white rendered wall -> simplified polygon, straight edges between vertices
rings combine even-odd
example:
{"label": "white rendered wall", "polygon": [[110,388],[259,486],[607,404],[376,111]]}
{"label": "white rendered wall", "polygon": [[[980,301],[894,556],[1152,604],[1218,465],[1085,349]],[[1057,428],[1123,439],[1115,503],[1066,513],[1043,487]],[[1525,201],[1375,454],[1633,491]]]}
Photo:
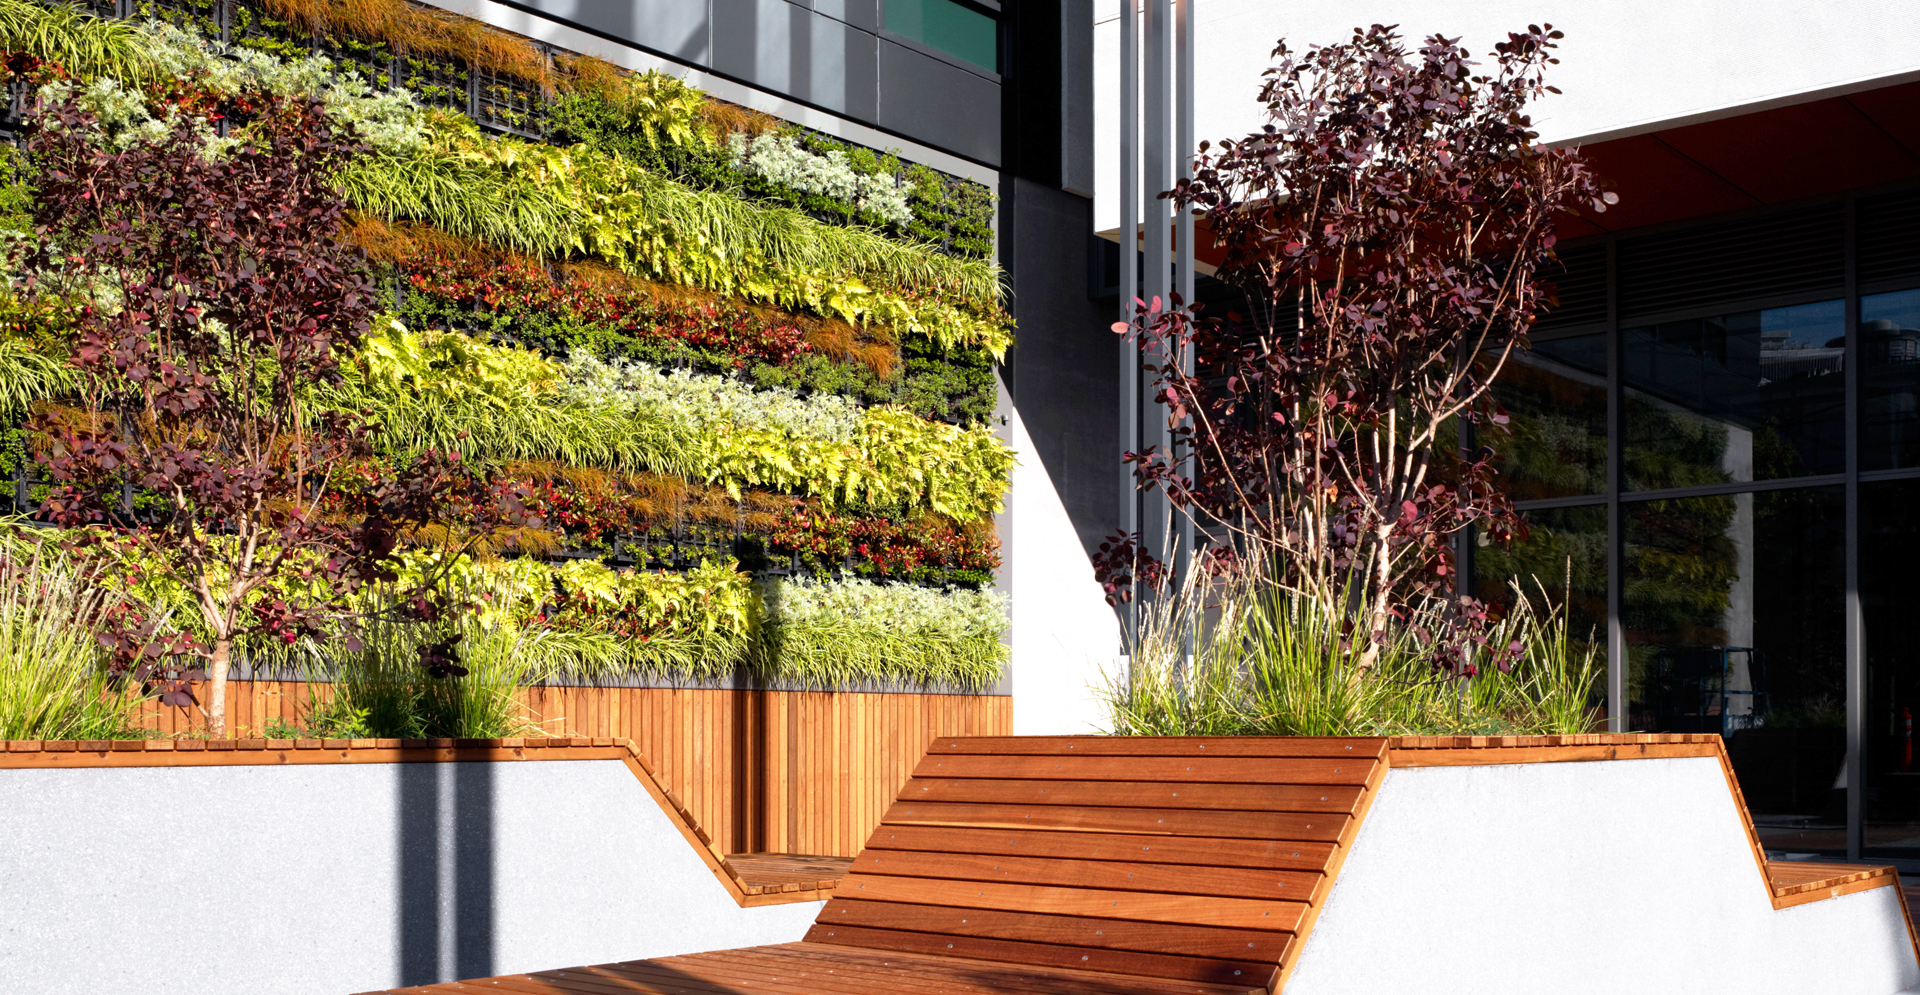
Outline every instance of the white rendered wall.
{"label": "white rendered wall", "polygon": [[1016,408],[1010,410],[1011,443],[1019,461],[1012,475],[1007,572],[1012,598],[1012,683],[1015,735],[1079,734],[1105,731],[1111,724],[1095,690],[1104,687],[1119,652],[1119,630],[1114,612],[1107,606],[1074,526]]}
{"label": "white rendered wall", "polygon": [[0,770],[0,991],[27,995],[338,995],[410,984],[799,940],[822,903],[740,909],[622,761],[605,761]]}
{"label": "white rendered wall", "polygon": [[[1396,23],[1411,40],[1438,32],[1455,38],[1480,57],[1509,32],[1545,20],[1567,34],[1549,81],[1565,92],[1540,104],[1534,119],[1546,141],[1561,142],[1628,131],[1760,103],[1779,102],[1833,88],[1865,88],[1867,81],[1894,81],[1920,72],[1920,2],[1909,0],[1687,0],[1661,3],[1615,0],[1332,0],[1302,4],[1269,0],[1195,0],[1196,139],[1240,138],[1264,125],[1264,108],[1255,101],[1276,40],[1284,36],[1295,51],[1311,43],[1345,42],[1354,27]],[[1096,229],[1117,230],[1118,0],[1095,0]]]}
{"label": "white rendered wall", "polygon": [[1892,995],[1920,983],[1920,970],[1894,888],[1886,887],[1775,911],[1717,759],[1686,759],[1393,769],[1388,774],[1306,945],[1285,995],[1565,995],[1634,992],[1721,992],[1745,995]]}

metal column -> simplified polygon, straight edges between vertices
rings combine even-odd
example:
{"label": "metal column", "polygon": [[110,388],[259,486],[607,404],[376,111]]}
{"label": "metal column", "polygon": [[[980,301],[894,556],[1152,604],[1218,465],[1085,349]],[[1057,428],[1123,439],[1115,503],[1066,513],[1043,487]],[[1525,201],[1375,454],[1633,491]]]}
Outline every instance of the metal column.
{"label": "metal column", "polygon": [[[1138,15],[1133,0],[1121,0],[1120,49],[1119,289],[1119,321],[1131,322],[1135,300],[1140,296],[1137,255],[1139,198]],[[1119,344],[1119,440],[1122,452],[1137,452],[1140,448],[1140,360],[1137,346],[1124,338]],[[1130,465],[1120,464],[1119,528],[1129,534],[1140,531],[1140,502]],[[1125,600],[1120,606],[1123,639],[1131,636],[1133,603]],[[1130,646],[1123,644],[1123,652],[1130,653]]]}

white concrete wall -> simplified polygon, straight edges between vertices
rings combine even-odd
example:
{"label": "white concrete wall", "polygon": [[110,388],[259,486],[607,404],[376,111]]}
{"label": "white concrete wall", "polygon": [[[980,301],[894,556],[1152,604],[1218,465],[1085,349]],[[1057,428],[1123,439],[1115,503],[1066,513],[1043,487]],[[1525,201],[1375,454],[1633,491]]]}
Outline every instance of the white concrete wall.
{"label": "white concrete wall", "polygon": [[1114,612],[1108,607],[1067,512],[1017,409],[1010,409],[1011,443],[1019,461],[1011,480],[1007,552],[1007,580],[1012,598],[1012,685],[1015,735],[1077,734],[1105,731],[1111,724],[1096,691],[1104,686],[1119,652],[1119,630]]}
{"label": "white concrete wall", "polygon": [[1920,970],[1894,888],[1885,887],[1781,910],[1773,908],[1718,761],[1712,758],[1391,769],[1305,947],[1286,995],[1507,995],[1644,992],[1724,992],[1745,995],[1892,995],[1920,983]]}
{"label": "white concrete wall", "polygon": [[[1608,0],[1329,0],[1315,3],[1278,3],[1271,0],[1195,0],[1196,139],[1240,138],[1265,123],[1256,96],[1276,40],[1284,36],[1292,48],[1346,41],[1355,26],[1396,23],[1411,40],[1437,32],[1458,38],[1475,54],[1489,53],[1508,31],[1546,20],[1567,34],[1549,81],[1565,92],[1540,104],[1535,119],[1546,141],[1559,142],[1650,126],[1835,88],[1856,88],[1920,74],[1920,4],[1909,0],[1680,0],[1666,3]],[[1118,0],[1096,0],[1096,228],[1117,230]]]}
{"label": "white concrete wall", "polygon": [[41,995],[336,995],[413,984],[801,939],[822,903],[740,909],[623,762],[605,761],[0,770],[0,992]]}

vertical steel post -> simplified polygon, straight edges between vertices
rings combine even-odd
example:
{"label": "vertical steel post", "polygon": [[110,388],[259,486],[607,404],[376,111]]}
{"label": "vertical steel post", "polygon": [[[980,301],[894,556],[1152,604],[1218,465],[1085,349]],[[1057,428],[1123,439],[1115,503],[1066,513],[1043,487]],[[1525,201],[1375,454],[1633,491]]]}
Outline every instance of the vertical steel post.
{"label": "vertical steel post", "polygon": [[1624,551],[1623,511],[1620,500],[1624,440],[1623,349],[1618,319],[1617,243],[1610,238],[1607,244],[1607,382],[1608,386],[1606,495],[1607,525],[1607,690],[1608,732],[1618,733],[1631,732],[1627,718],[1627,659],[1623,619]]}
{"label": "vertical steel post", "polygon": [[1864,623],[1859,578],[1860,500],[1858,419],[1860,380],[1859,304],[1856,271],[1856,201],[1848,199],[1844,213],[1845,291],[1844,311],[1845,331],[1844,376],[1845,458],[1845,521],[1844,662],[1846,706],[1846,772],[1847,860],[1860,861],[1864,847],[1863,803],[1867,693]]}
{"label": "vertical steel post", "polygon": [[[1192,157],[1195,151],[1194,19],[1194,0],[1174,0],[1175,9],[1173,146],[1175,180],[1192,179]],[[1173,290],[1186,302],[1191,303],[1195,293],[1195,227],[1192,211],[1170,203],[1174,210]],[[1181,515],[1177,531],[1176,577],[1184,578],[1196,551],[1195,525],[1190,515]],[[1191,347],[1183,350],[1178,361],[1188,377],[1194,374],[1194,353]],[[1195,633],[1187,632],[1188,656],[1192,655]]]}
{"label": "vertical steel post", "polygon": [[[1164,308],[1171,288],[1171,203],[1158,196],[1172,187],[1172,150],[1171,63],[1172,49],[1171,0],[1147,0],[1143,34],[1144,186],[1142,201],[1144,273],[1141,296],[1149,302],[1158,299]],[[1142,526],[1147,545],[1162,562],[1169,562],[1174,542],[1171,506],[1162,493],[1143,494]],[[1171,436],[1165,417],[1156,405],[1142,398],[1143,441],[1164,453],[1170,448]],[[1151,362],[1165,362],[1169,357],[1150,356]]]}
{"label": "vertical steel post", "polygon": [[[1119,321],[1132,321],[1135,300],[1139,297],[1139,94],[1138,11],[1135,0],[1121,0],[1120,34],[1119,251]],[[1119,440],[1122,452],[1137,452],[1140,448],[1140,362],[1137,344],[1123,338],[1119,345]],[[1140,502],[1130,465],[1120,465],[1119,494],[1119,528],[1129,534],[1140,532]],[[1130,655],[1134,601],[1123,600],[1119,609],[1123,639],[1122,652]]]}

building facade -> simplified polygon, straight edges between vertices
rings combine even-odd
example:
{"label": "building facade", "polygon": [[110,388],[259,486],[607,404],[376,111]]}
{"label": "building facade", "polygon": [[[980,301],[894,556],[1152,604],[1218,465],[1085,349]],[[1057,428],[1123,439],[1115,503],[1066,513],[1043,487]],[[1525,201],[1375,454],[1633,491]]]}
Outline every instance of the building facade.
{"label": "building facade", "polygon": [[[1608,661],[1602,709],[1613,731],[1721,733],[1769,852],[1881,861],[1920,871],[1920,762],[1914,759],[1913,718],[1920,705],[1911,566],[1920,538],[1911,510],[1920,488],[1920,148],[1920,57],[1901,41],[1920,29],[1920,12],[1905,4],[1859,3],[1806,11],[1782,5],[1679,4],[1653,11],[1616,3],[1566,5],[1339,3],[1297,8],[1220,0],[1196,5],[1197,137],[1235,137],[1259,128],[1262,108],[1253,98],[1274,43],[1343,42],[1356,25],[1399,22],[1413,40],[1440,31],[1483,53],[1510,28],[1546,18],[1568,35],[1550,79],[1566,93],[1542,102],[1536,120],[1547,142],[1580,147],[1621,202],[1605,214],[1562,219],[1558,305],[1496,388],[1513,421],[1511,432],[1475,439],[1502,453],[1501,474],[1532,528],[1525,543],[1462,542],[1476,593],[1498,599],[1512,581],[1543,582]],[[1102,156],[1097,224],[1118,238],[1118,100],[1105,100],[1098,110]],[[1096,27],[1099,78],[1118,80],[1119,5],[1106,6]]]}

